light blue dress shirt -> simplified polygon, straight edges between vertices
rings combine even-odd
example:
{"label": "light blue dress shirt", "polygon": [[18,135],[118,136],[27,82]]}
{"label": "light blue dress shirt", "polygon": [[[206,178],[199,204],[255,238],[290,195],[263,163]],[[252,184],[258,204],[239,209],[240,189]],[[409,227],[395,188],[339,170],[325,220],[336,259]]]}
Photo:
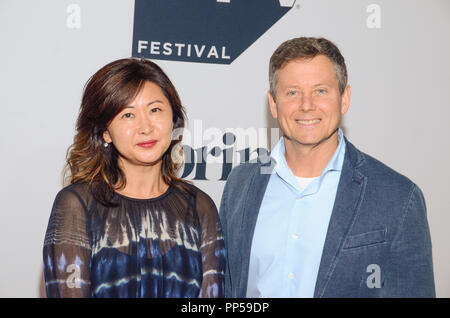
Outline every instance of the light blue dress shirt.
{"label": "light blue dress shirt", "polygon": [[338,129],[338,147],[320,177],[313,180],[305,189],[301,188],[296,178],[286,163],[284,138],[282,137],[271,152],[271,157],[275,160],[276,164],[267,186],[258,216],[251,249],[247,297],[313,297],[324,244],[339,182],[345,153],[345,142],[341,129]]}

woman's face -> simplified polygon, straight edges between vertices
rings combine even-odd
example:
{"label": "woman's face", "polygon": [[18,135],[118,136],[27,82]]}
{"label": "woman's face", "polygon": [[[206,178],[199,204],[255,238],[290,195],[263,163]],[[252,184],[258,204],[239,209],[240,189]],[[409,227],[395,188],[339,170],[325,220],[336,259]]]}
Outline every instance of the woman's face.
{"label": "woman's face", "polygon": [[104,141],[108,143],[113,143],[119,153],[119,160],[122,164],[143,165],[152,165],[159,162],[171,143],[173,126],[171,105],[159,86],[151,82],[146,82],[134,100],[121,111],[110,123],[103,135]]}

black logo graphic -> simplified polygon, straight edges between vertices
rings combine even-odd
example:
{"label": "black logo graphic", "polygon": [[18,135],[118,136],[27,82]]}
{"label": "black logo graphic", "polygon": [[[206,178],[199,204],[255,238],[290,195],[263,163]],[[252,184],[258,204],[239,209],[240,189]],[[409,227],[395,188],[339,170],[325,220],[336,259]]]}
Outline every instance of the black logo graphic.
{"label": "black logo graphic", "polygon": [[223,64],[230,64],[276,22],[290,10],[294,4],[295,0],[135,0],[134,30],[132,56],[156,59]]}

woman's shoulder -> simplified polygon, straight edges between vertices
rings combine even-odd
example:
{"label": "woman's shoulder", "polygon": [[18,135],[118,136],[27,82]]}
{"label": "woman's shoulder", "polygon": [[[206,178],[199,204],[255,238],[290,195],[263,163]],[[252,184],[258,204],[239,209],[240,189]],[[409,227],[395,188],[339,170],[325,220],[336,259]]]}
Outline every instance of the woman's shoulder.
{"label": "woman's shoulder", "polygon": [[67,185],[60,190],[58,194],[67,194],[72,193],[83,197],[87,196],[91,194],[89,185],[85,182],[76,182],[71,184]]}
{"label": "woman's shoulder", "polygon": [[85,182],[77,182],[66,186],[59,191],[56,196],[55,200],[55,204],[62,205],[72,205],[70,206],[80,205],[83,209],[87,210],[89,205],[91,205],[93,198],[89,185]]}
{"label": "woman's shoulder", "polygon": [[176,183],[177,188],[191,196],[195,197],[195,204],[197,212],[203,212],[217,211],[217,208],[213,200],[206,192],[202,190],[198,187],[191,183],[182,180]]}
{"label": "woman's shoulder", "polygon": [[198,187],[191,183],[187,181],[183,180],[178,180],[175,184],[176,188],[188,194],[197,198],[199,197],[207,199],[212,200],[209,195]]}

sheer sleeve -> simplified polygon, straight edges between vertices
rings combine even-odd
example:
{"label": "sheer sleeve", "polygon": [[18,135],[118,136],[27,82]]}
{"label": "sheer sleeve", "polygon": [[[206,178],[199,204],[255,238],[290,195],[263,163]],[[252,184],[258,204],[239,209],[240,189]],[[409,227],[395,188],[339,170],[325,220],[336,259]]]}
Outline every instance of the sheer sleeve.
{"label": "sheer sleeve", "polygon": [[45,238],[43,250],[44,264],[44,274],[46,286],[47,297],[90,297],[90,245],[86,225],[86,209],[78,193],[67,188],[65,188],[58,193],[53,206],[50,217]]}
{"label": "sheer sleeve", "polygon": [[202,233],[201,238],[202,239],[201,248],[203,275],[202,283],[199,297],[207,298],[218,297],[223,297],[224,295],[225,252],[224,241],[217,209],[211,198],[200,190],[197,194],[196,205],[198,215],[200,220]]}

